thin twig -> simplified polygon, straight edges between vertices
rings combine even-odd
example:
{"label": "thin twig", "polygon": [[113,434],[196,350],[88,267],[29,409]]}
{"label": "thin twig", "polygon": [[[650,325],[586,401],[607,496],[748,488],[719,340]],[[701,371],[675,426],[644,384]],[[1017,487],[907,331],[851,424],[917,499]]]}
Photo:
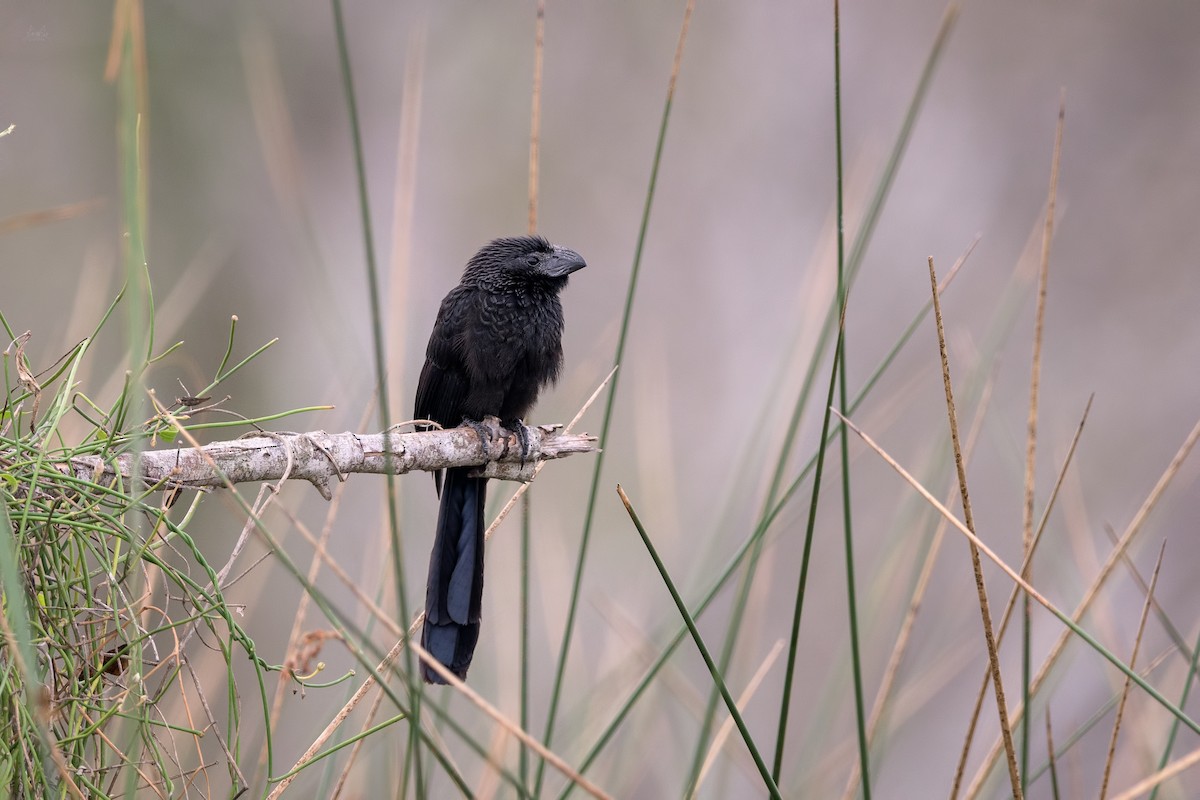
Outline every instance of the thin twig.
{"label": "thin twig", "polygon": [[383,610],[362,588],[362,581],[351,576],[329,552],[326,548],[321,547],[319,538],[309,530],[306,524],[289,509],[281,505],[278,510],[314,550],[314,557],[319,558],[342,583],[365,609],[394,636],[400,636],[403,632],[402,626]]}

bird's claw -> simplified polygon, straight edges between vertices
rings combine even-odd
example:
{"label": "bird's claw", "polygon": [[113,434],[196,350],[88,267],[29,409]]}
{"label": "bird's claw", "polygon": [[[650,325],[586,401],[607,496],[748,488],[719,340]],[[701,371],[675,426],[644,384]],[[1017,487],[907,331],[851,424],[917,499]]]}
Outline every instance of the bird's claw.
{"label": "bird's claw", "polygon": [[479,421],[464,418],[462,426],[474,429],[480,440],[481,447],[491,458],[492,445],[498,440],[507,438],[508,433],[514,434],[520,448],[520,466],[523,468],[532,452],[532,438],[530,429],[519,419],[501,422],[497,417],[488,416]]}
{"label": "bird's claw", "polygon": [[531,448],[532,444],[529,429],[521,419],[504,422],[504,427],[515,435],[520,446],[520,467],[524,468],[526,462],[531,452]]}
{"label": "bird's claw", "polygon": [[490,455],[492,445],[503,433],[498,418],[489,416],[479,421],[464,418],[462,425],[473,429],[478,435],[484,453]]}

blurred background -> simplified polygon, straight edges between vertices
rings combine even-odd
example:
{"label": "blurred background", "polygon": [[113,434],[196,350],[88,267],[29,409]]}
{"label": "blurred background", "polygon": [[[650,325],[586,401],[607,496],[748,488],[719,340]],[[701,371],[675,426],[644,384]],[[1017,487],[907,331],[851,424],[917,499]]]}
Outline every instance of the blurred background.
{"label": "blurred background", "polygon": [[[1039,421],[1037,504],[1042,509],[1089,395],[1095,403],[1033,572],[1035,585],[1070,610],[1111,548],[1104,526],[1123,531],[1198,418],[1200,333],[1200,4],[1057,1],[965,4],[945,48],[849,300],[846,347],[850,394],[856,393],[928,298],[927,255],[943,273],[981,237],[943,301],[954,375],[991,374],[995,387],[970,473],[977,530],[1011,564],[1018,565],[1035,281],[1060,95],[1067,105],[1056,228],[1051,252]],[[612,488],[624,485],[688,601],[694,600],[753,529],[835,283],[835,155],[831,3],[700,2],[691,23],[665,146],[610,434],[555,747],[572,764],[678,625],[678,615]],[[267,1],[146,4],[148,259],[157,308],[156,344],[187,343],[149,373],[162,397],[207,384],[226,346],[230,315],[239,316],[235,357],[277,336],[280,341],[224,388],[228,407],[249,416],[326,403],[336,409],[285,420],[286,430],[377,430],[363,234],[346,105],[328,4]],[[407,419],[427,336],[441,299],[481,243],[525,230],[535,3],[354,3],[345,7],[378,261],[384,274],[393,420]],[[44,368],[92,329],[122,283],[117,89],[104,76],[114,9],[107,3],[9,2],[0,9],[0,130],[0,222],[0,307],[16,331],[31,330],[30,361]],[[539,229],[588,259],[564,294],[566,372],[529,421],[567,422],[610,370],[684,3],[548,3],[546,23]],[[877,797],[933,797],[947,792],[985,658],[965,546],[948,539],[899,681],[911,690],[872,766]],[[840,21],[847,242],[859,231],[946,9],[938,0],[846,4]],[[854,761],[838,466],[832,454],[815,541],[784,784],[808,797],[840,793]],[[871,703],[904,611],[921,543],[936,525],[898,477],[855,439],[850,448],[866,698]],[[683,791],[710,677],[687,641],[588,775],[619,797],[671,797]],[[541,737],[594,463],[578,456],[549,466],[533,489],[532,732]],[[941,497],[948,487],[945,411],[932,321],[926,320],[854,418]],[[736,695],[789,628],[811,484],[805,482],[775,522],[728,677]],[[1199,466],[1187,461],[1130,552],[1147,575],[1163,539],[1168,555],[1156,596],[1186,638],[1195,636]],[[484,631],[470,683],[508,714],[516,709],[518,530],[514,515],[489,544]],[[388,583],[383,480],[354,476],[337,515],[331,550],[367,590]],[[230,593],[266,660],[282,662],[300,588],[269,560]],[[1052,717],[1065,738],[1108,700],[1120,675],[1077,645],[1056,673]],[[410,606],[419,605],[437,500],[426,475],[399,478]],[[344,700],[341,689],[288,696],[275,758],[290,765]],[[1127,658],[1143,597],[1127,571],[1119,571],[1088,626]],[[1113,767],[1118,789],[1154,770],[1168,717],[1136,693],[1137,730]],[[1062,772],[1066,797],[1095,796],[1111,719],[1073,748]],[[735,732],[701,791],[703,797],[758,796],[760,786]],[[126,342],[115,324],[98,341],[80,390],[103,401],[119,388]],[[214,497],[193,527],[203,549],[222,564],[242,520]],[[769,748],[775,737],[782,658],[745,711],[751,728]],[[354,791],[377,797],[403,733],[371,739]],[[830,348],[801,422],[787,482],[815,451]],[[308,486],[294,484],[280,501],[318,530],[328,507]],[[702,620],[702,632],[722,640],[736,581]],[[1062,627],[1034,610],[1035,664]],[[302,565],[312,551],[278,514],[269,519]],[[1184,684],[1179,656],[1152,679],[1173,699]],[[486,743],[491,723],[458,698],[451,705]],[[344,587],[324,573],[319,582],[349,615],[362,616]],[[987,704],[972,766],[995,737],[995,708]],[[1012,587],[997,569],[986,570],[994,604]],[[326,645],[331,675],[354,666],[343,650]],[[1157,655],[1168,641],[1152,620],[1144,652]],[[1200,778],[1184,775],[1171,796],[1196,796]],[[465,753],[463,774],[477,781],[484,767]],[[1007,647],[1004,664],[1017,677],[1019,649]],[[66,207],[61,219],[32,219],[30,213]],[[1016,312],[1001,311],[1004,292],[1017,291]],[[599,431],[602,403],[580,427]],[[985,344],[996,329],[1007,331],[992,355]],[[435,797],[454,791],[435,775]]]}

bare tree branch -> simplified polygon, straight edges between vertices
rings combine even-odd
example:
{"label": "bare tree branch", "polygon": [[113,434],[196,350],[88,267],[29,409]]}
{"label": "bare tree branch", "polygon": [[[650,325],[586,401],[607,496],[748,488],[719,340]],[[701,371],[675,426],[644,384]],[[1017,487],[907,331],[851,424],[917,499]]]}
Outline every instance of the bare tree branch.
{"label": "bare tree branch", "polygon": [[[597,450],[595,436],[563,433],[559,424],[527,428],[529,451],[523,459],[516,434],[501,427],[497,419],[488,417],[477,429],[468,426],[430,432],[371,434],[311,432],[305,433],[270,433],[193,448],[146,451],[140,454],[140,474],[145,488],[160,489],[177,488],[207,491],[231,483],[301,479],[311,482],[326,499],[330,499],[329,479],[343,480],[350,473],[381,474],[389,470],[397,474],[413,471],[478,466],[482,477],[529,482],[540,462]],[[125,483],[131,478],[133,454],[123,454],[107,461],[98,456],[78,456],[59,466],[62,471],[88,481],[110,484],[118,478]]]}

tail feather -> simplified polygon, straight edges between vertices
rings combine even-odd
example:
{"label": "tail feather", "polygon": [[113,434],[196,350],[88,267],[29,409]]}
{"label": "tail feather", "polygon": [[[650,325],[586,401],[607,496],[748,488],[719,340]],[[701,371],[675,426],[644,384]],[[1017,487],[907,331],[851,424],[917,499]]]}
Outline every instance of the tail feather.
{"label": "tail feather", "polygon": [[[468,477],[468,468],[447,469],[442,490],[438,521],[430,560],[426,600],[426,615],[422,635],[422,646],[459,678],[465,678],[479,635],[483,585],[485,479]],[[422,677],[428,683],[446,683],[436,672],[422,663]]]}

